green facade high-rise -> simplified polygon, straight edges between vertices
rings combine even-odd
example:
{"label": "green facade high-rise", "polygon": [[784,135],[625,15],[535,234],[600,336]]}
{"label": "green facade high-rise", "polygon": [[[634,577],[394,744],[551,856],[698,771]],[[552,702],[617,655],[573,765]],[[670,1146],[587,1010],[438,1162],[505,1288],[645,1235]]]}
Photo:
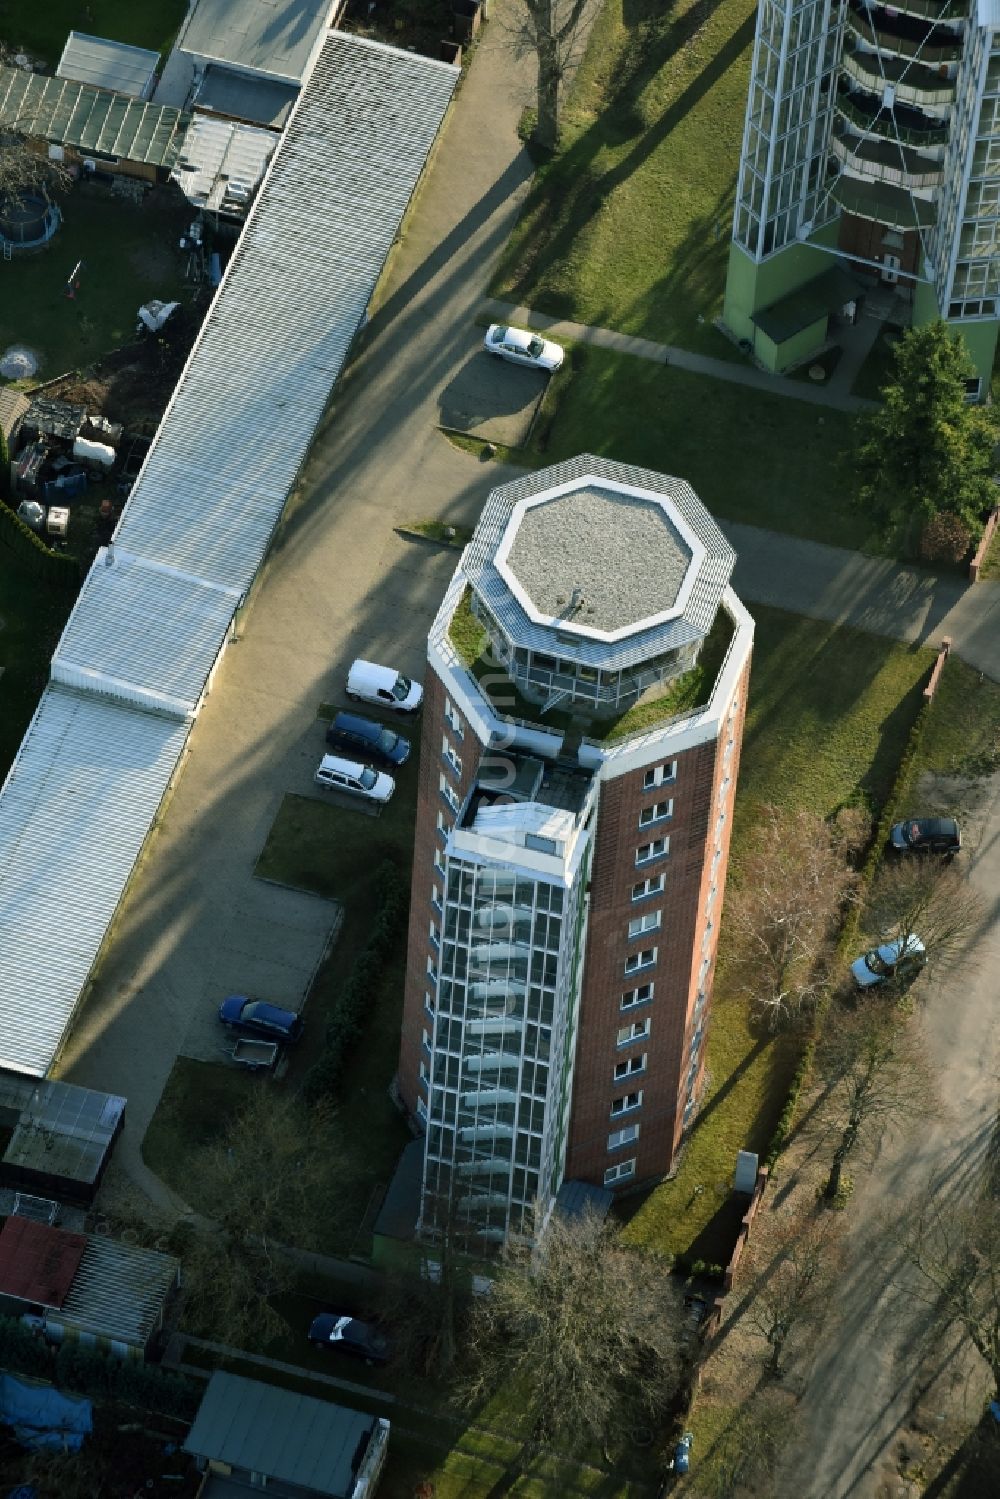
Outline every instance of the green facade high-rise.
{"label": "green facade high-rise", "polygon": [[780,371],[808,357],[827,340],[830,317],[854,315],[858,297],[880,283],[894,288],[910,306],[915,324],[943,316],[962,333],[984,389],[988,388],[1000,317],[1000,0],[898,0],[891,6],[869,0],[760,0],[741,159],[724,312],[725,324],[767,368]]}

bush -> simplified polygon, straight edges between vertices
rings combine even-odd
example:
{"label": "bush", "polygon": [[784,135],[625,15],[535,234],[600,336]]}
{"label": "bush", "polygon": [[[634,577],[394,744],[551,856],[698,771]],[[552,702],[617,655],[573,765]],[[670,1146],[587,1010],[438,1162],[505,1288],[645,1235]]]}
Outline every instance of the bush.
{"label": "bush", "polygon": [[954,563],[961,562],[970,549],[972,538],[969,530],[958,516],[942,510],[930,518],[924,526],[920,537],[919,550],[920,559],[927,562]]}
{"label": "bush", "polygon": [[60,552],[53,552],[35,532],[7,505],[0,502],[0,543],[16,554],[34,573],[57,587],[76,588],[80,582],[80,568],[76,558]]}
{"label": "bush", "polygon": [[327,1022],[324,1050],[308,1072],[303,1085],[304,1096],[310,1104],[331,1093],[335,1088],[350,1048],[360,1035],[366,1008],[396,941],[401,920],[405,916],[406,890],[398,868],[387,860],[376,873],[376,912],[367,941],[339,992]]}

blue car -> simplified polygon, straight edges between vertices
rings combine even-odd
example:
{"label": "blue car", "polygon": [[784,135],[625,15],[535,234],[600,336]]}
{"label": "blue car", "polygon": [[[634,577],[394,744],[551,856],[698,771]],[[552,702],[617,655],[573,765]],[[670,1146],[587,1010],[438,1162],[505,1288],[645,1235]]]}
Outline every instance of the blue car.
{"label": "blue car", "polygon": [[247,1035],[279,1042],[292,1043],[301,1038],[303,1023],[301,1016],[268,1003],[241,995],[231,995],[225,999],[219,1009],[219,1020],[226,1026]]}
{"label": "blue car", "polygon": [[391,728],[362,716],[346,712],[338,712],[326,732],[326,742],[331,749],[345,751],[363,762],[372,760],[394,767],[402,766],[410,756],[410,742]]}

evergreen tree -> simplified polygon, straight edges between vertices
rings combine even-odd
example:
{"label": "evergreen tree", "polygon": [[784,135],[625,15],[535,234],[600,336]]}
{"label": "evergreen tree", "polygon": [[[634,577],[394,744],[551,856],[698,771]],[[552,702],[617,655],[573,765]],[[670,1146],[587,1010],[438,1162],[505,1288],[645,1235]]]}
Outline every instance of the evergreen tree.
{"label": "evergreen tree", "polygon": [[989,407],[970,405],[966,398],[966,383],[976,372],[961,340],[942,319],[907,331],[895,347],[893,372],[883,390],[882,408],[861,417],[857,462],[857,501],[886,532],[901,528],[915,547],[926,524],[939,513],[954,515],[973,536],[981,534],[982,512],[996,502],[997,488],[992,479],[997,432],[996,419]]}

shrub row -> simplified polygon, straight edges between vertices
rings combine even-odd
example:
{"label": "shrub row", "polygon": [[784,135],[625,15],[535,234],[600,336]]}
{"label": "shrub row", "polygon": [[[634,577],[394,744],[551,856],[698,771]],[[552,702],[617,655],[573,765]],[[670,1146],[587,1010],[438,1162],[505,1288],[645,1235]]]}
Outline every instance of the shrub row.
{"label": "shrub row", "polygon": [[191,1420],[198,1406],[204,1388],[197,1380],[130,1360],[121,1360],[69,1340],[55,1348],[18,1320],[0,1316],[0,1366],[15,1375],[44,1380],[62,1389],[103,1401],[130,1405],[163,1415]]}
{"label": "shrub row", "polygon": [[790,1083],[785,1103],[776,1125],[765,1159],[765,1164],[769,1170],[773,1169],[783,1149],[791,1130],[801,1092],[811,1067],[815,1049],[815,1041],[811,1040],[806,1045]]}
{"label": "shrub row", "polygon": [[376,903],[375,914],[368,940],[339,991],[327,1023],[323,1051],[306,1076],[302,1090],[308,1102],[314,1102],[331,1093],[338,1082],[348,1051],[360,1034],[363,1019],[388,959],[392,954],[406,910],[406,886],[396,865],[386,860],[378,870],[375,880]]}
{"label": "shrub row", "polygon": [[80,569],[77,559],[65,553],[53,552],[35,532],[11,509],[5,504],[0,503],[0,542],[18,555],[28,566],[36,576],[42,577],[57,587],[69,589],[76,588],[80,581]]}

